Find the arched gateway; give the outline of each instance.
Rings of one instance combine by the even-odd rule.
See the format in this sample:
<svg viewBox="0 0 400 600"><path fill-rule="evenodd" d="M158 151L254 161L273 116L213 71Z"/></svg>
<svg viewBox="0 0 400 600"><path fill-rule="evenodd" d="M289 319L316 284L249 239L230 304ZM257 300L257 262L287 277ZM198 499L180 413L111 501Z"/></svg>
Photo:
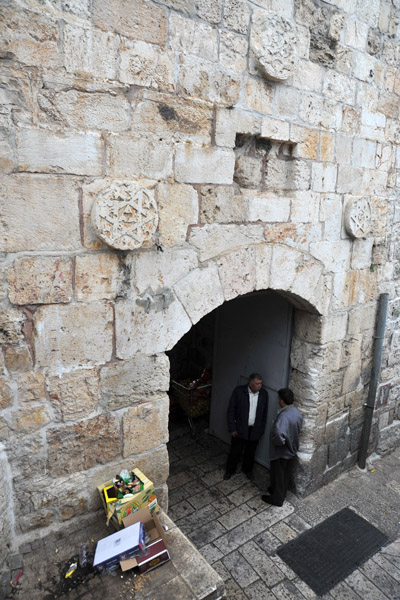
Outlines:
<svg viewBox="0 0 400 600"><path fill-rule="evenodd" d="M116 303L116 353L118 358L129 363L134 359L136 364L140 357L153 357L154 369L148 373L152 380L151 386L163 393L136 408L130 408L133 416L156 424L146 432L145 439L136 426L124 428L124 446L128 455L165 443L167 439L168 411L168 381L165 352L170 350L187 331L203 317L222 305L236 298L263 290L275 290L293 307L293 335L290 352L290 383L304 416L297 486L299 493L306 493L322 485L329 477L333 467L335 473L357 458L351 445L359 431L353 433L349 424L350 412L344 410L346 392L343 387L343 377L346 367L339 356L347 333L347 313L339 312L330 313L331 285L321 263L303 252L280 245L256 244L213 257L212 245L204 244L203 262L197 267L192 250L143 253L137 256L135 265L137 293ZM154 281L161 282L158 290L150 285ZM335 428L330 423L330 414L336 419ZM339 429L335 410L340 410Z"/></svg>

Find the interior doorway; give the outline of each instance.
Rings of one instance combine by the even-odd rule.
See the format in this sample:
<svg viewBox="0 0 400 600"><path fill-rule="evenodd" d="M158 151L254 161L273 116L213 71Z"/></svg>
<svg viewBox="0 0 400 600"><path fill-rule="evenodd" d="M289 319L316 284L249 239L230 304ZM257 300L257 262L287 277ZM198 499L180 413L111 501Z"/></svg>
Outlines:
<svg viewBox="0 0 400 600"><path fill-rule="evenodd" d="M236 386L247 382L248 375L252 372L259 372L263 377L264 384L269 394L269 411L266 433L257 447L256 462L269 468L268 433L277 411L277 392L280 388L288 386L290 371L290 350L293 327L293 308L289 301L276 292L268 290L248 294L225 303L200 321L169 351L171 379L186 388L190 388L190 383L201 377L205 369L212 371L211 379L210 394L207 402L187 391L189 405L182 402L180 398L171 393L171 402L177 401L187 413L191 401L193 406L198 403L200 415L208 420L208 433L229 444L230 438L226 423L226 413L231 393Z"/></svg>

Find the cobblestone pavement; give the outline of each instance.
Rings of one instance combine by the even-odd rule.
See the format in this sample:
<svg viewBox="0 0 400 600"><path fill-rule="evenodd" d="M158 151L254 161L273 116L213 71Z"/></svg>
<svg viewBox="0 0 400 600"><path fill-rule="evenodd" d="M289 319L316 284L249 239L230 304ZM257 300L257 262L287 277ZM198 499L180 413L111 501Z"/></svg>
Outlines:
<svg viewBox="0 0 400 600"><path fill-rule="evenodd" d="M196 546L207 560L225 581L227 600L309 600L318 596L276 555L277 548L345 507L349 506L389 536L390 543L322 598L326 600L400 600L400 538L400 466L400 448L388 456L374 461L375 472L362 472L355 467L349 472L305 499L299 499L290 493L282 508L265 505L260 496L266 491L268 483L267 470L257 466L254 478L251 482L242 474L237 474L227 481L223 480L227 449L225 444L201 431L192 436L182 420L180 426L172 432L169 447L170 460L169 495L169 516Z"/></svg>
<svg viewBox="0 0 400 600"><path fill-rule="evenodd" d="M74 525L67 522L65 530L21 547L19 554L11 557L8 578L13 580L23 573L14 594L0 595L0 599L25 600L98 600L103 597L119 600L191 600L220 597L219 587L212 594L192 593L193 588L207 588L204 582L210 574L193 553L193 548L179 531L184 533L225 582L225 600L311 600L317 596L275 553L278 547L348 505L388 535L391 543L324 596L324 600L400 600L400 447L389 456L375 461L375 472L361 472L355 468L303 500L290 493L282 508L265 505L260 499L268 484L267 470L257 466L252 482L240 473L225 482L223 476L228 446L199 429L195 437L191 435L186 421L181 419L171 432L169 450L171 466L169 479L170 501L169 516L177 526L179 536L170 531L172 555L178 558L144 576L135 576L134 572L88 577L75 587L59 589L66 582L64 575L69 564L75 558L82 543L99 539L109 534L103 514L81 520ZM168 517L164 517L170 528L175 529Z"/></svg>

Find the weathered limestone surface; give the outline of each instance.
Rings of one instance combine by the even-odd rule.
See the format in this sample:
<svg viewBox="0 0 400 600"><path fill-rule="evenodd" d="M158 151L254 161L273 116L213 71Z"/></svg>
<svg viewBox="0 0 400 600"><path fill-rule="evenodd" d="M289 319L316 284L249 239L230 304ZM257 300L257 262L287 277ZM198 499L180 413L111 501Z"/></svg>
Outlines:
<svg viewBox="0 0 400 600"><path fill-rule="evenodd" d="M369 449L385 453L398 443L400 411L400 262L400 145L399 6L386 0L344 1L161 0L23 1L0 3L0 26L3 36L0 88L0 502L6 498L16 523L1 514L0 533L11 540L10 551L1 546L0 559L38 536L41 529L98 509L97 492L85 496L80 490L100 484L122 468L136 465L153 479L162 501L166 502L169 364L166 355L190 328L225 302L256 291L273 290L293 303L294 316L290 382L304 417L297 488L305 494L352 466L359 449L365 399L370 377L378 294L389 293L390 304L384 344L379 397ZM94 217L101 196L104 202L100 225ZM19 492L18 479L24 479L24 492Z"/></svg>
<svg viewBox="0 0 400 600"><path fill-rule="evenodd" d="M172 348L175 344L191 327L191 321L180 301L169 292L164 300L165 293L157 294L155 299L152 294L144 294L142 298L135 298L131 300L118 302L115 307L116 347L117 358L126 359L131 358L139 352L143 352L147 354L156 354ZM149 305L150 311L145 310Z"/></svg>
<svg viewBox="0 0 400 600"><path fill-rule="evenodd" d="M108 361L111 357L112 349L112 326L113 316L111 307L100 303L93 303L86 305L57 306L56 305L38 309L34 316L34 325L35 329L34 342L36 361L37 366L45 368L52 373L59 373L65 369L103 363ZM86 335L80 335L83 327Z"/></svg>
<svg viewBox="0 0 400 600"><path fill-rule="evenodd" d="M138 404L128 409L123 418L122 425L124 436L124 441L123 456L126 457L132 454L136 454L158 446L168 441L168 422L169 398L165 393L164 395L156 397L150 402L146 402Z"/></svg>
<svg viewBox="0 0 400 600"><path fill-rule="evenodd" d="M97 370L86 370L86 369L63 375L63 378L57 377L51 377L48 381L48 390L50 402L55 412L55 420L63 422L73 421L90 416L98 408L99 396L99 378Z"/></svg>
<svg viewBox="0 0 400 600"><path fill-rule="evenodd" d="M148 397L160 392L168 391L169 387L169 361L165 355L155 355L151 356L141 355L136 355L134 359L116 362L102 368L100 372L100 400L102 405L108 410L114 410L130 406L135 403L148 399Z"/></svg>
<svg viewBox="0 0 400 600"><path fill-rule="evenodd" d="M7 178L1 178L0 189L0 207L2 216L0 242L0 251L5 252L15 252L27 250L65 250L80 249L80 240L78 194L75 184L69 179L54 177L30 175L14 175Z"/></svg>
<svg viewBox="0 0 400 600"><path fill-rule="evenodd" d="M50 475L57 477L71 473L82 471L99 463L104 464L120 454L120 446L119 425L115 417L108 415L101 415L91 419L81 421L76 424L57 429L49 429L47 433L49 470Z"/></svg>
<svg viewBox="0 0 400 600"><path fill-rule="evenodd" d="M20 305L29 304L41 304L64 303L69 302L72 298L72 267L71 260L67 258L28 258L19 260L8 270L8 294L11 303Z"/></svg>
<svg viewBox="0 0 400 600"><path fill-rule="evenodd" d="M160 184L157 189L158 193L159 219L159 239L161 246L166 247L178 246L185 242L189 225L198 223L198 193L192 186L181 184Z"/></svg>

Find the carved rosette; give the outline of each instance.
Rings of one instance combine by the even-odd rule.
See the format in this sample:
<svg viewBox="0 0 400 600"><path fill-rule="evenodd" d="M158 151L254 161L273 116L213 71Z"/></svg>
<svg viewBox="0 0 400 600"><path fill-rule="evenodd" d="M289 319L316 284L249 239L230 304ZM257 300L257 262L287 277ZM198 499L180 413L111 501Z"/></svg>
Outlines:
<svg viewBox="0 0 400 600"><path fill-rule="evenodd" d="M267 78L276 81L283 81L293 74L297 61L296 48L297 40L295 27L294 23L283 17L273 12L261 10L255 12L253 17L250 44L252 52L259 66Z"/></svg>
<svg viewBox="0 0 400 600"><path fill-rule="evenodd" d="M148 189L131 182L127 183L121 183L113 182L111 186L99 193L93 204L91 215L92 224L99 238L107 245L120 250L133 250L143 246L151 246L154 242L153 238L158 222L158 213L153 190Z"/></svg>
<svg viewBox="0 0 400 600"><path fill-rule="evenodd" d="M345 229L350 236L354 238L365 238L370 231L372 210L370 200L366 198L357 198L348 202L345 209L344 221Z"/></svg>

